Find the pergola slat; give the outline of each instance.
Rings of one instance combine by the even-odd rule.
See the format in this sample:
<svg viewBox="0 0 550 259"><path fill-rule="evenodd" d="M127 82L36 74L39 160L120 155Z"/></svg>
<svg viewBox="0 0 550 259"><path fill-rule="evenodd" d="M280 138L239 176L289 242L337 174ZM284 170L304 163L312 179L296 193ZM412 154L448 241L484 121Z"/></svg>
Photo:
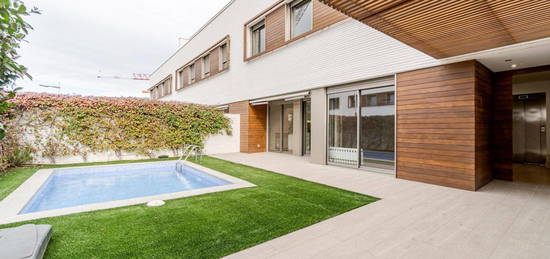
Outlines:
<svg viewBox="0 0 550 259"><path fill-rule="evenodd" d="M543 30L540 28L550 28L550 1L546 0L456 0L452 1L430 0L319 0L347 15L397 39L436 58L445 58L537 39L550 37L550 29Z"/></svg>

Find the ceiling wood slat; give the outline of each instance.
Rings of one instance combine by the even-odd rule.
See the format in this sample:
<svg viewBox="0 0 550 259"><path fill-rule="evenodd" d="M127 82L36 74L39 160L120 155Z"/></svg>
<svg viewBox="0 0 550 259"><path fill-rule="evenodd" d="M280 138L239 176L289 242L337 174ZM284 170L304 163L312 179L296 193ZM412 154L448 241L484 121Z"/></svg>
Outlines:
<svg viewBox="0 0 550 259"><path fill-rule="evenodd" d="M518 43L550 37L550 0L455 0L451 1L431 0L319 0L341 12L436 58L445 58Z"/></svg>

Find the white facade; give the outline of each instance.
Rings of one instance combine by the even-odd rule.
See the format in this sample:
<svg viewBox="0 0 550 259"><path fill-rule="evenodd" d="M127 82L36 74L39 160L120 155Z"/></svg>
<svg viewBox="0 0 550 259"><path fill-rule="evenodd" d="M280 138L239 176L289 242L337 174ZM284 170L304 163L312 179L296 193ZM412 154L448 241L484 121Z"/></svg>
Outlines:
<svg viewBox="0 0 550 259"><path fill-rule="evenodd" d="M419 68L438 65L446 61L437 60L366 25L350 18L247 62L243 60L244 42L243 28L246 22L274 4L277 0L257 0L253 1L235 0L229 4L185 45L155 71L151 77L151 87L171 74L176 79L176 70L191 60L227 35L230 35L230 69L211 78L194 84L179 91L175 91L175 80L172 80L173 93L162 100L173 100L212 105L223 104L305 90L336 85L394 74L398 72L413 70Z"/></svg>

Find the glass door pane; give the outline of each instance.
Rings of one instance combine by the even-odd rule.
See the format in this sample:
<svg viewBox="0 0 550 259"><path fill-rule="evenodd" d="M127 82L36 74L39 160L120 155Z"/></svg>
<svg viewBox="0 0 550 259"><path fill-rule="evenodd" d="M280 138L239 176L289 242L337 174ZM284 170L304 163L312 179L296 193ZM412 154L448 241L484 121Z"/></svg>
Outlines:
<svg viewBox="0 0 550 259"><path fill-rule="evenodd" d="M269 109L269 151L274 152L281 152L282 148L281 144L282 140L282 129L281 125L282 121L282 104L270 104Z"/></svg>
<svg viewBox="0 0 550 259"><path fill-rule="evenodd" d="M361 165L367 167L372 167L386 169L393 169L395 161L394 145L395 141L395 96L393 87L383 87L385 88L371 89L361 91L361 98L360 102L361 106L360 113L360 139Z"/></svg>
<svg viewBox="0 0 550 259"><path fill-rule="evenodd" d="M282 152L292 152L292 148L293 142L292 144L293 136L293 104L291 103L289 104L285 104L282 106L283 110L282 133Z"/></svg>
<svg viewBox="0 0 550 259"><path fill-rule="evenodd" d="M328 162L333 163L347 165L358 165L357 129L357 91L352 91L350 92L340 93L328 95L329 108L328 117Z"/></svg>
<svg viewBox="0 0 550 259"><path fill-rule="evenodd" d="M311 154L311 101L304 101L303 104L303 155L307 155Z"/></svg>

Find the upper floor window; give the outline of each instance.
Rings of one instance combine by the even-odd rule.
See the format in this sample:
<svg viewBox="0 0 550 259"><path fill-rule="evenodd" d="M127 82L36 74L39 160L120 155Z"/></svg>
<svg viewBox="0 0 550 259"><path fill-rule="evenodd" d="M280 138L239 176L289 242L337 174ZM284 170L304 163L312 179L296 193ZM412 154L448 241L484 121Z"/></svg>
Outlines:
<svg viewBox="0 0 550 259"><path fill-rule="evenodd" d="M189 67L189 84L194 83L195 81L195 64L191 64Z"/></svg>
<svg viewBox="0 0 550 259"><path fill-rule="evenodd" d="M266 47L265 38L265 23L266 22L262 21L251 27L252 43L251 41L252 47L252 55L255 55L265 51L265 45Z"/></svg>
<svg viewBox="0 0 550 259"><path fill-rule="evenodd" d="M298 36L304 33L312 30L313 23L313 19L312 0L300 0L293 2L290 9L291 31L291 35L293 38Z"/></svg>
<svg viewBox="0 0 550 259"><path fill-rule="evenodd" d="M394 105L395 103L395 94L393 93L388 93L387 95L387 99L386 103L389 105Z"/></svg>
<svg viewBox="0 0 550 259"><path fill-rule="evenodd" d="M210 74L210 55L208 54L202 58L202 66L203 78L208 77Z"/></svg>
<svg viewBox="0 0 550 259"><path fill-rule="evenodd" d="M339 109L339 103L340 99L338 98L330 98L329 101L329 110L335 110Z"/></svg>
<svg viewBox="0 0 550 259"><path fill-rule="evenodd" d="M227 43L225 43L220 46L220 60L219 69L222 70L228 67L229 62L228 51Z"/></svg>
<svg viewBox="0 0 550 259"><path fill-rule="evenodd" d="M151 100L152 99L158 99L163 97L172 93L172 83L171 85L172 80L172 76L169 76L151 88L150 93Z"/></svg>
<svg viewBox="0 0 550 259"><path fill-rule="evenodd" d="M163 85L163 96L165 96L169 94L171 94L171 80L166 80Z"/></svg>
<svg viewBox="0 0 550 259"><path fill-rule="evenodd" d="M356 106L356 100L355 95L350 95L352 96L348 96L348 108L355 108Z"/></svg>
<svg viewBox="0 0 550 259"><path fill-rule="evenodd" d="M181 71L178 71L177 79L177 83L176 88L179 89L183 88L184 86L184 70L179 70Z"/></svg>
<svg viewBox="0 0 550 259"><path fill-rule="evenodd" d="M367 106L377 106L378 104L378 100L377 95L367 95Z"/></svg>

